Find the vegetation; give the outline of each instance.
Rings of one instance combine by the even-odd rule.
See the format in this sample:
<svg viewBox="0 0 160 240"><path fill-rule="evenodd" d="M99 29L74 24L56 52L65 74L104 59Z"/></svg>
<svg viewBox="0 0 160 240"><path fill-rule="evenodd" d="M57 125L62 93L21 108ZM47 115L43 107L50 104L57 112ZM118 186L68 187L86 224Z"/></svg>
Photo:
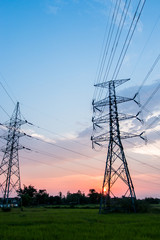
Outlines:
<svg viewBox="0 0 160 240"><path fill-rule="evenodd" d="M38 190L34 188L34 186L29 185L28 187L24 185L24 188L19 190L18 192L18 196L22 199L22 205L25 206L29 206L48 205L65 205L70 204L68 205L74 206L78 204L97 204L100 202L101 194L98 193L94 190L96 189L91 189L90 188L89 193L87 196L79 190L75 193L70 193L68 190L67 195L68 196L62 196L62 194L60 191L58 196L49 196L45 189L41 190Z"/></svg>
<svg viewBox="0 0 160 240"><path fill-rule="evenodd" d="M10 212L4 212L0 211L0 230L1 240L48 240L54 239L59 240L68 240L73 239L80 240L96 239L122 240L147 240L160 239L160 214L119 214L121 213L113 214L103 214L99 215L97 209L47 209L43 207L37 208L25 208L21 213L20 209L14 209Z"/></svg>
<svg viewBox="0 0 160 240"><path fill-rule="evenodd" d="M112 204L114 208L114 213L102 214L98 214L99 201L102 196L93 189L90 189L87 196L79 191L76 193L67 193L66 197L60 192L58 196L51 196L44 190L37 190L31 185L27 187L26 186L17 193L22 198L23 208L12 208L10 212L0 211L0 240L48 240L52 239L59 240L68 240L72 239L81 240L95 239L124 240L141 240L160 239L160 213L160 199L147 198L143 200L137 200L136 204L137 211L142 213L133 214L135 213L127 214L122 213L124 208L126 212L131 212L131 204L130 199L124 198L121 199L117 198L112 199Z"/></svg>
<svg viewBox="0 0 160 240"><path fill-rule="evenodd" d="M22 205L26 207L33 206L47 206L50 208L84 208L99 208L100 198L101 200L101 194L95 191L95 189L90 189L88 194L87 196L79 190L75 193L73 193L67 192L67 196L62 196L62 194L60 191L58 196L49 196L45 189L41 190L36 190L33 186L29 185L28 187L24 185L24 188L19 190L18 193L19 197L21 197L22 201ZM112 205L111 211L114 212L127 213L125 212L130 213L134 211L132 204L131 199L123 197L124 198L112 198L111 201L111 207ZM152 205L156 205L160 203L160 199L148 198L147 198L143 200L136 200L135 205L136 203L136 212L143 213L154 211ZM158 212L160 209L156 208Z"/></svg>

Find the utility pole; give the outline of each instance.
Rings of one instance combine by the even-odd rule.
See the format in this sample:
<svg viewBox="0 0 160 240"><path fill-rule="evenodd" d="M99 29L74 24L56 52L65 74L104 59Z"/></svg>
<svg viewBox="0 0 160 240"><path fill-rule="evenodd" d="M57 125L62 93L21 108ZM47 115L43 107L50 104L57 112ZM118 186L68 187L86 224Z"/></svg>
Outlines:
<svg viewBox="0 0 160 240"><path fill-rule="evenodd" d="M4 139L7 141L6 146L1 149L4 154L2 160L0 167L0 189L3 195L3 204L5 207L9 207L9 199L10 193L14 191L15 192L21 188L19 161L19 159L18 150L26 148L19 144L19 138L25 135L25 134L21 132L20 128L22 124L26 123L26 121L21 120L20 108L19 107L19 102L17 102L17 103L11 118L9 124L4 125L8 130L7 134L6 134L0 137Z"/></svg>
<svg viewBox="0 0 160 240"><path fill-rule="evenodd" d="M103 99L97 102L93 101L93 110L96 115L96 111L100 112L100 116L96 116L92 117L93 127L94 130L99 129L103 129L105 124L109 124L109 131L97 136L93 135L91 138L94 147L95 143L100 146L108 140L108 150L105 169L104 178L102 188L102 196L100 206L100 214L102 210L108 211L112 211L112 203L111 198L116 196L115 192L123 192L122 196L131 199L132 206L134 211L136 211L135 206L135 202L136 196L132 180L130 174L123 147L121 139L131 138L139 136L143 139L142 134L134 134L124 133L120 132L120 128L119 121L135 118L140 121L139 116L139 112L136 116L131 115L127 115L122 113L118 113L117 105L121 103L127 102L132 100L136 103L139 104L135 99L136 95L132 98L117 96L116 93L115 88L126 82L131 79L122 79L120 80L112 80L107 82L96 84L95 87L107 88L109 91L109 95ZM109 113L102 116L103 111L106 106L109 106ZM116 187L117 181L118 183Z"/></svg>

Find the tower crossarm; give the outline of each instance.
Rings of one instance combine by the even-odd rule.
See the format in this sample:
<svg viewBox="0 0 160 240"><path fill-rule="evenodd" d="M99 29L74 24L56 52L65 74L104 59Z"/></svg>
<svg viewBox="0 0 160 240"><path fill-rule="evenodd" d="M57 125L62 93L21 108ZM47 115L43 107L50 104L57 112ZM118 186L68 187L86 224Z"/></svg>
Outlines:
<svg viewBox="0 0 160 240"><path fill-rule="evenodd" d="M16 137L19 138L25 136L26 134L22 132L18 131L16 131ZM7 135L4 135L0 136L0 138L1 138L7 141L8 140L8 136ZM11 137L12 137L12 136L11 135Z"/></svg>
<svg viewBox="0 0 160 240"><path fill-rule="evenodd" d="M16 146L16 148L15 152L18 150L26 149L27 150L32 150L30 149L25 147L19 144L20 145ZM5 153L9 151L11 151L12 146L9 146L6 150L6 147L2 147L0 150Z"/></svg>
<svg viewBox="0 0 160 240"><path fill-rule="evenodd" d="M94 117L92 118L93 126L94 131L97 128L95 127L104 128L102 127L103 125L104 124L109 123L110 119L110 115L108 114L106 114L100 117ZM136 119L141 122L143 121L139 118L139 116L140 112L139 112L135 115L133 115L121 113L118 114L119 120L120 121L132 119Z"/></svg>
<svg viewBox="0 0 160 240"><path fill-rule="evenodd" d="M139 134L134 134L130 133L122 132L121 139L125 139L130 138L139 137L144 140L146 139L143 137L144 131Z"/></svg>
<svg viewBox="0 0 160 240"><path fill-rule="evenodd" d="M0 123L0 126L4 126L2 127L9 129L7 130L14 131L14 129L17 133L19 131L20 133L20 130L17 130L17 127L16 127L12 124L11 123L7 124L8 123L4 124ZM19 127L24 124L27 123L27 120L23 121L24 120L19 120L16 122L16 126L20 126Z"/></svg>
<svg viewBox="0 0 160 240"><path fill-rule="evenodd" d="M92 136L91 139L94 144L101 145L100 143L106 142L110 140L110 132L105 132L107 133L104 133L98 136ZM121 132L121 139L126 139L130 138L139 137L143 139L144 140L146 139L143 136L144 132L143 132L139 134L135 134L123 132ZM115 134L114 139L115 142L118 146L118 142L117 140L118 138Z"/></svg>
<svg viewBox="0 0 160 240"><path fill-rule="evenodd" d="M93 111L95 112L97 110L101 112L102 110L101 108L109 105L110 103L110 99L111 98L107 97L103 99L95 102L94 99L92 103L93 107ZM118 96L116 98L116 102L117 104L126 102L134 100L132 101L135 101L135 97L131 98Z"/></svg>
<svg viewBox="0 0 160 240"><path fill-rule="evenodd" d="M126 82L130 80L130 78L127 79L113 80L101 83L96 84L93 86L98 87L105 88L109 88L109 86L111 82L114 82L115 87L117 87Z"/></svg>
<svg viewBox="0 0 160 240"><path fill-rule="evenodd" d="M95 131L96 127L102 128L102 126L100 126L101 124L108 123L110 119L109 118L109 114L106 114L100 117L94 117L92 118L93 128Z"/></svg>
<svg viewBox="0 0 160 240"><path fill-rule="evenodd" d="M127 97L117 96L115 88L129 80L130 79L123 79L119 80L112 80L108 82L102 83L95 85L97 87L108 88L108 93L106 92L105 98L100 100L93 100L92 104L93 106L93 111L96 113L92 119L94 131L98 127L105 130L101 134L97 133L93 134L91 138L92 142L92 146L94 147L94 144L101 146L107 147L108 149L106 161L104 177L102 189L102 194L100 206L100 213L102 209L103 210L110 211L114 204L110 196L113 195L113 190L116 194L116 186L114 189L114 185L121 183L123 184L123 188L125 191L125 195L129 192L128 196L131 200L134 213L135 211L135 199L136 197L132 180L130 175L128 165L125 156L123 145L121 140L129 138L139 137L144 139L143 134L145 132L139 133L134 133L124 132L120 130L120 121L128 119L136 119L140 121L142 120L139 117L140 112L137 113L137 115L124 114L118 112L118 104L126 102L133 101L140 106L139 102L136 100L137 94L134 95L134 97ZM96 116L98 111L100 112L99 116ZM107 107L108 105L108 114L106 114ZM108 122L108 126L104 125Z"/></svg>
<svg viewBox="0 0 160 240"><path fill-rule="evenodd" d="M110 136L109 132L105 133L104 133L98 136L91 136L91 141L96 144L100 142L110 141L109 140Z"/></svg>

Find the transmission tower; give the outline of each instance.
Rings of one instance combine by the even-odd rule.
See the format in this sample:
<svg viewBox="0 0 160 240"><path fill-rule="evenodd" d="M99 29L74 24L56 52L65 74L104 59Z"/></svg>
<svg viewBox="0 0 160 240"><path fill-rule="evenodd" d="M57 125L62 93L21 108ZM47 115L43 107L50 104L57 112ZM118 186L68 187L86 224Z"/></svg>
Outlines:
<svg viewBox="0 0 160 240"><path fill-rule="evenodd" d="M6 134L0 137L4 139L7 141L7 142L5 147L1 149L4 154L2 160L0 167L0 187L3 197L3 202L4 206L8 207L9 205L9 197L11 192L15 192L21 188L20 175L19 163L19 159L18 150L23 149L25 148L19 144L19 139L20 137L26 135L20 131L20 128L22 124L26 123L26 121L22 121L20 113L19 102L17 102L17 103L9 123L4 125L8 130L7 134Z"/></svg>
<svg viewBox="0 0 160 240"><path fill-rule="evenodd" d="M134 134L124 133L120 132L120 128L119 121L129 119L135 118L141 121L139 117L139 112L136 116L131 115L127 115L122 113L118 113L117 106L118 104L130 101L132 100L138 104L139 104L135 99L136 95L132 98L116 96L115 88L128 81L130 79L123 79L121 80L113 80L106 82L97 84L94 86L104 88L108 88L109 92L109 96L97 102L93 101L93 110L96 114L97 111L100 112L100 116L92 118L93 125L93 129L96 130L97 128L102 129L104 124L109 123L109 131L97 136L92 136L91 138L93 145L96 144L100 146L107 141L109 140L107 157L103 183L102 190L102 196L100 206L100 214L102 210L106 210L110 211L112 207L112 203L111 198L116 197L115 192L120 190L124 192L123 197L127 197L131 200L134 211L135 211L135 202L136 196L132 180L130 175L129 170L124 151L121 139L131 138L139 136L143 139L142 134ZM109 106L109 113L102 116L105 106ZM116 187L116 184L119 179L120 181Z"/></svg>

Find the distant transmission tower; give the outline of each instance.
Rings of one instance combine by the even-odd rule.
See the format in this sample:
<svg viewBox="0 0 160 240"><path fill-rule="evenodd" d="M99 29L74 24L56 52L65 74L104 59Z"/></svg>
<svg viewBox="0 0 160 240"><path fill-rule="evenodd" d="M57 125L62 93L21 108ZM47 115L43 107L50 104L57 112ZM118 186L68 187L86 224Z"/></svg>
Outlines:
<svg viewBox="0 0 160 240"><path fill-rule="evenodd" d="M20 131L20 128L22 124L26 123L26 121L22 121L20 113L19 102L18 102L13 113L9 123L4 126L8 128L8 133L0 137L7 141L6 145L3 149L2 147L2 152L4 152L3 158L0 167L0 188L3 195L3 204L7 207L8 207L9 201L9 197L11 192L19 190L21 186L20 177L19 161L18 150L25 148L19 144L19 139L20 137L26 135Z"/></svg>
<svg viewBox="0 0 160 240"><path fill-rule="evenodd" d="M136 116L128 115L122 113L118 113L117 104L134 100L137 104L139 103L135 100L136 94L134 98L130 98L118 96L116 96L115 88L129 80L130 79L123 79L121 80L113 80L106 82L97 84L94 86L104 88L108 88L109 92L109 96L97 102L93 101L93 111L103 113L104 108L109 105L109 113L102 116L102 114L98 117L94 116L92 120L93 124L93 129L95 130L98 128L103 129L103 124L109 123L109 131L97 136L92 136L91 138L93 145L96 144L101 146L103 142L109 141L107 157L103 183L102 190L102 197L100 205L100 214L102 210L106 210L110 211L112 206L111 205L111 198L116 197L115 192L124 192L123 197L127 197L131 199L132 205L135 212L135 202L136 196L132 180L130 175L129 170L124 151L121 139L131 138L139 136L142 138L142 133L137 135L137 134L122 133L120 130L119 121L129 119L136 118L141 121L138 116L139 112ZM119 181L117 180L121 180L117 185L115 184Z"/></svg>

